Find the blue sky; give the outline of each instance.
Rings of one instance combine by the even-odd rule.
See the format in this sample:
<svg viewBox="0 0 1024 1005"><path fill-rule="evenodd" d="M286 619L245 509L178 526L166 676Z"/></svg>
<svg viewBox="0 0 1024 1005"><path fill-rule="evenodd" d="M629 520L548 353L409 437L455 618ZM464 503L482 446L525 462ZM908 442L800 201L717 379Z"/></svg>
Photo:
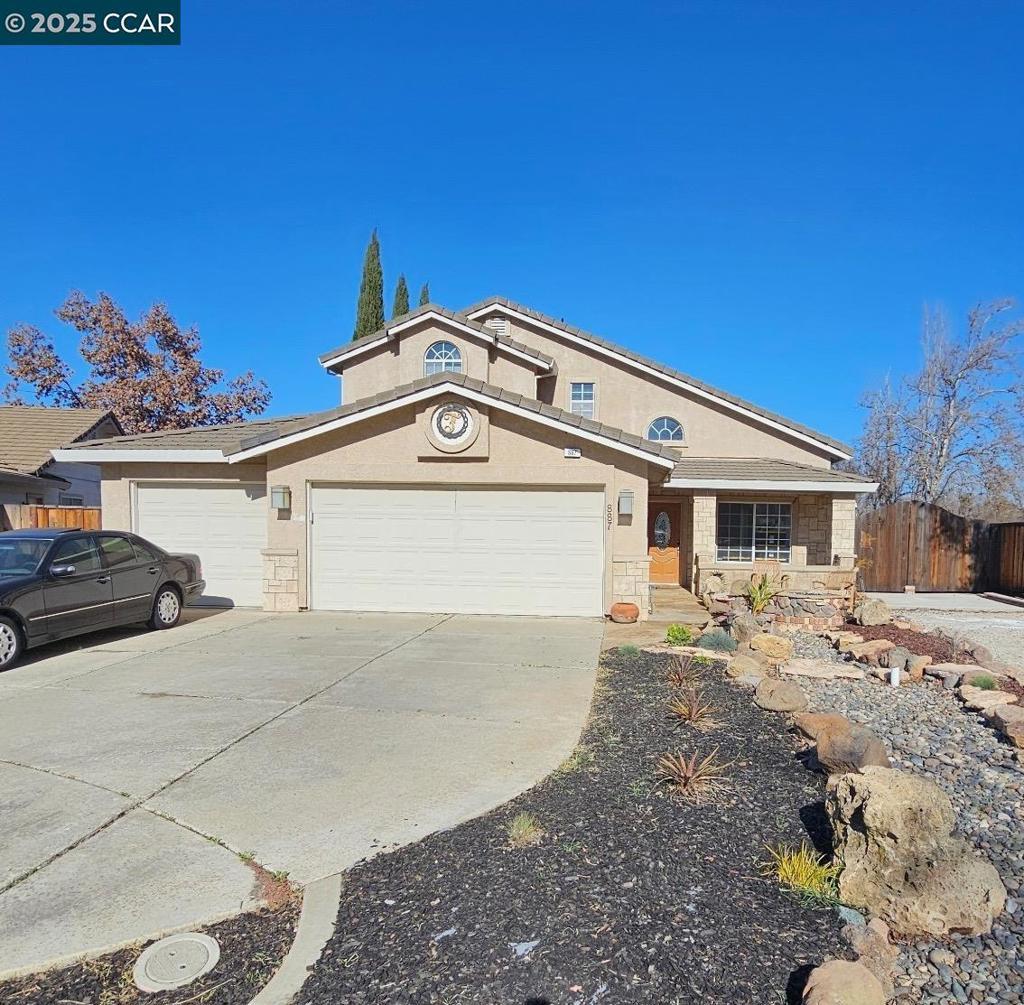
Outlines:
<svg viewBox="0 0 1024 1005"><path fill-rule="evenodd" d="M976 300L1024 294L1023 88L1018 66L1024 11L1020 4L574 3L286 3L184 0L182 47L0 48L3 232L0 248L0 326L36 322L71 343L50 313L70 289L106 290L133 312L158 299L203 332L206 361L236 371L250 367L272 385L274 414L331 407L338 391L314 357L350 337L363 248L374 225L381 234L388 296L401 269L414 293L428 279L435 300L456 308L498 292L566 319L838 437L853 438L860 426L859 394L885 376L915 365L922 304L941 302L958 317Z"/></svg>

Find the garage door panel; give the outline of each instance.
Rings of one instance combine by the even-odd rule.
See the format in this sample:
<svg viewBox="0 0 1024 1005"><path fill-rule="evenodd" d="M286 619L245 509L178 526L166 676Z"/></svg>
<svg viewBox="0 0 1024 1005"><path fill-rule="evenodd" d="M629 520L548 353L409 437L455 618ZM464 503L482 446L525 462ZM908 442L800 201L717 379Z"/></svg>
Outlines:
<svg viewBox="0 0 1024 1005"><path fill-rule="evenodd" d="M602 611L603 551L603 493L595 491L380 488L368 489L324 486L313 489L312 572L312 605L322 609L598 616Z"/></svg>
<svg viewBox="0 0 1024 1005"><path fill-rule="evenodd" d="M199 483L142 483L136 487L136 532L169 552L192 552L200 556L207 586L202 603L253 606L262 606L262 550L266 548L267 532L266 488L263 484L219 485Z"/></svg>

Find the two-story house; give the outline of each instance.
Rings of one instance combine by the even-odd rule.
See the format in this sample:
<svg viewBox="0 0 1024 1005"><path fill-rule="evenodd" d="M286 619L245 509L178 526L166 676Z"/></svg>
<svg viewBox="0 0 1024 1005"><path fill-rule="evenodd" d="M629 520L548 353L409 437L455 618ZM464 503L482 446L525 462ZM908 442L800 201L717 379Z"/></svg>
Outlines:
<svg viewBox="0 0 1024 1005"><path fill-rule="evenodd" d="M616 601L635 602L646 616L652 583L696 588L713 571L728 584L748 579L756 560L776 560L793 587L809 589L853 575L855 497L877 486L831 466L850 457L847 445L570 325L505 299L492 298L456 313L431 303L390 322L384 330L324 353L319 362L341 382L341 406L324 412L226 426L118 437L54 452L59 461L86 461L101 466L104 526L134 530L168 549L200 553L212 598L274 610L410 611L599 617Z"/></svg>

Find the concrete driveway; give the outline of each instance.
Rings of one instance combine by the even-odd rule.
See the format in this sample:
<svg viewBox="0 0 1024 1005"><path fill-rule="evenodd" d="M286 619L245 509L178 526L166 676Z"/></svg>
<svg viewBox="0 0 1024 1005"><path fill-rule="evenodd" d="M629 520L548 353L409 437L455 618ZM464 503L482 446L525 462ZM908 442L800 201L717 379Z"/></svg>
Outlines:
<svg viewBox="0 0 1024 1005"><path fill-rule="evenodd" d="M167 633L116 631L32 652L27 663L0 675L0 974L222 916L259 903L259 886L240 852L302 884L342 870L360 859L487 811L533 784L566 758L578 739L589 706L603 627L599 621L430 615L317 614L275 615L235 610L189 612L187 622Z"/></svg>

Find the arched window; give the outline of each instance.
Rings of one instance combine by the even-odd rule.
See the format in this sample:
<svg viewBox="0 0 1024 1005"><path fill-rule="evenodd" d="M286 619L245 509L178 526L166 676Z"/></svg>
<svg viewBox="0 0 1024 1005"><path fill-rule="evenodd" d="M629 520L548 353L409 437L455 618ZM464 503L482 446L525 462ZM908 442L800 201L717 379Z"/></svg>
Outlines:
<svg viewBox="0 0 1024 1005"><path fill-rule="evenodd" d="M676 442L682 442L684 438L682 426L675 418L663 416L654 420L650 425L647 432L647 439L653 441Z"/></svg>
<svg viewBox="0 0 1024 1005"><path fill-rule="evenodd" d="M428 376L439 372L461 372L462 368L461 355L457 347L448 341L438 341L429 346L424 356L424 374Z"/></svg>

